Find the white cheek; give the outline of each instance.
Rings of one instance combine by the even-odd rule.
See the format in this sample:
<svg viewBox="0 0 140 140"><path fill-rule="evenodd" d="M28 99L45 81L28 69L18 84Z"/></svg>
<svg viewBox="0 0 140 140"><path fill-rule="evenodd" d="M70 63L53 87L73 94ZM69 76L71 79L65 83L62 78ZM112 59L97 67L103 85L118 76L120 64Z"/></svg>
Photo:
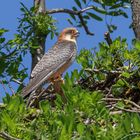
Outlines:
<svg viewBox="0 0 140 140"><path fill-rule="evenodd" d="M67 35L66 34L65 39L70 40L71 39L71 35Z"/></svg>
<svg viewBox="0 0 140 140"><path fill-rule="evenodd" d="M71 41L76 43L76 40L73 38L72 40L71 35L66 35L65 38L65 40Z"/></svg>

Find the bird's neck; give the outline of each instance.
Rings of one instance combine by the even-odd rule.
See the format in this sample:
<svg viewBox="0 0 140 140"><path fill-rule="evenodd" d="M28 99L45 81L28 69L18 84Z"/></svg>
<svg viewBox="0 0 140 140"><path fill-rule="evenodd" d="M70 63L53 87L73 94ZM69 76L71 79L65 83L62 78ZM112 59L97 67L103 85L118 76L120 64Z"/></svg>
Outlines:
<svg viewBox="0 0 140 140"><path fill-rule="evenodd" d="M65 35L67 36L59 37L58 41L62 41L63 40L74 42L76 45L76 38L75 37L71 38L71 35Z"/></svg>

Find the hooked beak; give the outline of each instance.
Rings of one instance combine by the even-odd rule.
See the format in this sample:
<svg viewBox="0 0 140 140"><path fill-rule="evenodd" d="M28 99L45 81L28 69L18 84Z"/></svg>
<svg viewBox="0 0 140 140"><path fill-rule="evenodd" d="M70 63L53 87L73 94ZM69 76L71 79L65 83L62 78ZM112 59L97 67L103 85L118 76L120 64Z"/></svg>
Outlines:
<svg viewBox="0 0 140 140"><path fill-rule="evenodd" d="M74 33L74 36L77 37L80 35L80 32L78 31Z"/></svg>

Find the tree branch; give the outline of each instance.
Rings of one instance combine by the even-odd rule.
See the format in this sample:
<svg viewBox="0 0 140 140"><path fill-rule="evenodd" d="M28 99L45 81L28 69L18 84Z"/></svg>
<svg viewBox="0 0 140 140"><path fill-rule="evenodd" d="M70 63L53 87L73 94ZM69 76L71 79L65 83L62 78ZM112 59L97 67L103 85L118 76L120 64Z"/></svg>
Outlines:
<svg viewBox="0 0 140 140"><path fill-rule="evenodd" d="M113 70L109 71L102 69L91 69L88 68L84 70L92 73L96 72L95 73L103 72L101 73L110 74L116 74L117 75L122 73L124 71L118 70Z"/></svg>
<svg viewBox="0 0 140 140"><path fill-rule="evenodd" d="M93 6L88 6L90 7L87 7L78 11L70 10L71 9L66 9L62 8L58 9L46 10L47 15L48 14L61 13L65 13L69 14L78 15L84 13L86 11L97 8Z"/></svg>
<svg viewBox="0 0 140 140"><path fill-rule="evenodd" d="M22 82L18 80L13 78L12 81L18 84L23 86L24 88L25 86L26 85Z"/></svg>
<svg viewBox="0 0 140 140"><path fill-rule="evenodd" d="M45 13L46 11L45 0L34 0L34 4L37 8L38 5L38 9L37 13L40 12L41 13Z"/></svg>
<svg viewBox="0 0 140 140"><path fill-rule="evenodd" d="M21 140L17 138L11 136L5 132L0 132L0 137L4 139L5 140Z"/></svg>
<svg viewBox="0 0 140 140"><path fill-rule="evenodd" d="M40 39L39 37L38 42L39 48L36 49L34 53L32 53L32 63L31 72L35 66L42 57L43 56L45 52L45 48L46 36L40 36ZM34 0L34 7L37 7L38 9L37 13L35 14L41 13L45 13L46 12L45 1L46 0Z"/></svg>
<svg viewBox="0 0 140 140"><path fill-rule="evenodd" d="M104 37L109 46L112 44L112 40L110 36L110 33L108 32L107 31L104 35Z"/></svg>
<svg viewBox="0 0 140 140"><path fill-rule="evenodd" d="M89 10L94 9L97 7L91 6L86 8L85 8L81 10L77 11L72 10L68 9L62 9L64 8L57 9L47 10L46 13L48 14L61 13L65 13L69 14L76 15L78 16L80 21L81 21L81 23L83 26L85 30L88 35L94 35L94 33L90 32L87 25L86 25L82 16L82 12L83 13Z"/></svg>
<svg viewBox="0 0 140 140"><path fill-rule="evenodd" d="M138 0L131 0L132 15L132 25L136 38L140 40L140 1Z"/></svg>
<svg viewBox="0 0 140 140"><path fill-rule="evenodd" d="M122 101L128 103L129 103L134 106L140 110L140 106L132 101L131 100L123 99L118 98L120 99L114 98L103 98L102 101Z"/></svg>
<svg viewBox="0 0 140 140"><path fill-rule="evenodd" d="M78 16L81 22L81 23L83 26L85 30L88 35L94 35L94 33L91 33L88 28L88 27L85 23L83 18L81 14L78 15Z"/></svg>
<svg viewBox="0 0 140 140"><path fill-rule="evenodd" d="M127 112L136 113L140 113L140 110L136 109L137 110L132 109L134 110L131 109L127 109L116 106L114 107L116 108L123 111Z"/></svg>

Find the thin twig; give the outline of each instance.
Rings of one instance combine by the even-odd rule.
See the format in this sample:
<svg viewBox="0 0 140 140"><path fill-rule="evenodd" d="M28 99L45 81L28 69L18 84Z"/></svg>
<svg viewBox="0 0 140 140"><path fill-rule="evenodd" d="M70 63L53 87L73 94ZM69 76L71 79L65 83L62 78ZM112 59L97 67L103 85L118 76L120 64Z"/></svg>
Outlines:
<svg viewBox="0 0 140 140"><path fill-rule="evenodd" d="M112 111L108 114L113 115L118 114L122 114L122 110L117 110L119 111Z"/></svg>
<svg viewBox="0 0 140 140"><path fill-rule="evenodd" d="M140 113L140 110L135 110L137 109L131 110L133 109L127 109L116 106L114 107L116 108L123 111L134 113Z"/></svg>
<svg viewBox="0 0 140 140"><path fill-rule="evenodd" d="M17 138L11 136L5 132L0 132L0 137L4 139L5 140L21 140Z"/></svg>
<svg viewBox="0 0 140 140"><path fill-rule="evenodd" d="M8 82L8 86L14 96L15 92L14 90L10 84L10 82Z"/></svg>
<svg viewBox="0 0 140 140"><path fill-rule="evenodd" d="M140 106L132 101L131 100L123 99L118 98L120 99L114 98L103 98L102 101L123 101L129 103L134 106L138 108L139 110L140 108Z"/></svg>
<svg viewBox="0 0 140 140"><path fill-rule="evenodd" d="M104 37L109 46L112 44L112 40L110 36L110 33L108 32L107 31L104 35Z"/></svg>
<svg viewBox="0 0 140 140"><path fill-rule="evenodd" d="M25 84L24 83L19 81L20 80L14 79L11 80L16 83L25 87Z"/></svg>
<svg viewBox="0 0 140 140"><path fill-rule="evenodd" d="M78 16L81 22L81 23L83 26L85 30L88 35L94 35L94 33L91 33L88 28L88 27L85 23L83 18L81 14L78 15Z"/></svg>
<svg viewBox="0 0 140 140"><path fill-rule="evenodd" d="M5 92L6 93L7 93L6 88L2 80L0 80L0 84L1 83L3 88Z"/></svg>
<svg viewBox="0 0 140 140"><path fill-rule="evenodd" d="M117 71L113 70L109 71L101 69L91 69L88 68L84 70L86 71L93 72L97 73L100 72L108 74L120 74L124 71L119 70L115 70Z"/></svg>

